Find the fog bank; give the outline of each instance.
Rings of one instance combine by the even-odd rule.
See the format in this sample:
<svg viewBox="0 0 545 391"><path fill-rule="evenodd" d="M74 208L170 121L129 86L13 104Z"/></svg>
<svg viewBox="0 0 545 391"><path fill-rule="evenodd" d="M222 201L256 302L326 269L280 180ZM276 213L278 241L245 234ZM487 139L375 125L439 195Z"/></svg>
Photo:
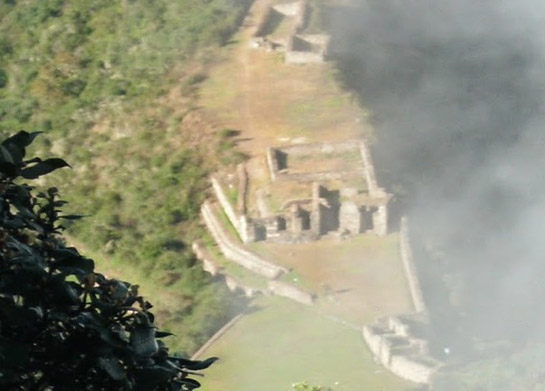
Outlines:
<svg viewBox="0 0 545 391"><path fill-rule="evenodd" d="M399 206L410 216L417 248L421 250L420 265L437 332L449 343L471 343L476 340L504 338L515 339L535 338L545 330L545 259L545 173L545 3L532 0L486 0L478 2L466 0L353 0L351 7L331 10L329 22L343 82L357 93L363 105L370 109L376 128L375 158L380 181L396 192Z"/></svg>

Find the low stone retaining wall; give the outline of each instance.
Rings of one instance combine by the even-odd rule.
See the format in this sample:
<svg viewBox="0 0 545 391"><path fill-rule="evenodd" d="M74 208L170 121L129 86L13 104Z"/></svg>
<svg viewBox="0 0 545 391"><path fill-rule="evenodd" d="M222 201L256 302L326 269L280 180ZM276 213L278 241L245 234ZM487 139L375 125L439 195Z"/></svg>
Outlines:
<svg viewBox="0 0 545 391"><path fill-rule="evenodd" d="M191 360L198 360L209 348L213 344L220 338L236 324L242 317L245 313L241 313L236 316L219 330L200 348L191 356Z"/></svg>
<svg viewBox="0 0 545 391"><path fill-rule="evenodd" d="M399 243L399 248L400 256L402 260L411 296L414 308L415 308L416 312L426 312L426 307L416 268L414 263L412 251L409 238L408 218L403 217L400 224Z"/></svg>
<svg viewBox="0 0 545 391"><path fill-rule="evenodd" d="M247 201L248 181L248 177L246 169L243 163L241 163L237 165L238 187L237 210L240 215L245 215L247 210Z"/></svg>
<svg viewBox="0 0 545 391"><path fill-rule="evenodd" d="M416 313L389 317L390 318L380 320L373 325L364 326L362 331L363 337L377 361L397 376L416 383L430 384L433 375L440 369L442 364L429 356L428 343L424 338L423 331L418 332L417 324L422 328L427 322L426 308L415 265L409 239L408 219L404 217L401 221L399 244L400 254L404 267L411 297Z"/></svg>
<svg viewBox="0 0 545 391"><path fill-rule="evenodd" d="M208 272L214 276L219 275L223 276L227 287L231 292L240 291L247 297L251 298L259 294L270 294L285 297L303 304L311 305L314 301L313 295L290 284L272 280L267 283L267 289L258 288L243 284L235 278L223 272L221 267L201 244L196 241L192 243L192 248L198 259L203 262L203 270Z"/></svg>
<svg viewBox="0 0 545 391"><path fill-rule="evenodd" d="M371 155L369 150L364 142L359 142L358 146L361 158L363 162L363 166L365 178L367 183L369 194L372 196L377 195L377 193L383 193L379 187L377 181L374 167Z"/></svg>
<svg viewBox="0 0 545 391"><path fill-rule="evenodd" d="M248 243L256 241L256 236L255 227L248 218L246 214L238 214L234 209L231 203L228 199L220 183L215 177L211 177L211 183L217 199L232 225L235 229L239 237L243 243ZM246 197L246 194L242 194L243 197Z"/></svg>
<svg viewBox="0 0 545 391"><path fill-rule="evenodd" d="M279 167L278 162L276 155L276 151L274 148L268 147L266 153L267 161L269 169L269 172L271 179L272 182L276 181L277 177L277 172L279 171Z"/></svg>
<svg viewBox="0 0 545 391"><path fill-rule="evenodd" d="M298 144L281 146L271 149L275 149L285 153L290 154L295 156L322 153L345 152L352 150L357 150L359 141L349 140L350 141L338 142L318 142L312 143Z"/></svg>
<svg viewBox="0 0 545 391"><path fill-rule="evenodd" d="M341 179L355 175L359 175L366 174L364 164L353 169L349 170L338 170L304 173L289 173L289 167L285 170L281 170L278 160L279 153L295 156L336 153L343 153L351 150L358 151L359 141L346 141L348 142L330 143L314 143L291 145L267 149L267 161L272 182L277 180L300 181L310 182L315 181L324 181Z"/></svg>
<svg viewBox="0 0 545 391"><path fill-rule="evenodd" d="M192 249L198 259L202 261L203 265L203 270L209 273L213 276L215 276L220 273L221 267L212 257L205 248L203 248L196 240L192 244Z"/></svg>
<svg viewBox="0 0 545 391"><path fill-rule="evenodd" d="M268 2L270 3L266 6L265 10L260 17L257 23L254 31L252 34L252 40L262 38L266 30L269 19L270 18L273 11L274 11L271 2Z"/></svg>
<svg viewBox="0 0 545 391"><path fill-rule="evenodd" d="M224 277L226 285L231 292L235 292L239 289L246 297L251 298L257 295L257 294L261 294L266 293L264 290L253 287L248 286L241 283L234 278L228 275L224 274Z"/></svg>
<svg viewBox="0 0 545 391"><path fill-rule="evenodd" d="M410 338L403 337L393 334L385 333L375 326L364 326L362 330L363 337L377 361L393 373L398 376L409 381L422 384L429 384L433 375L436 373L440 366L438 362L426 358L426 356L421 354L421 348L419 342L412 346ZM406 348L397 348L396 338L406 343Z"/></svg>
<svg viewBox="0 0 545 391"><path fill-rule="evenodd" d="M242 234L240 226L240 218L236 212L228 198L225 193L221 185L217 179L212 176L211 179L211 183L216 197L229 220L241 238L242 240Z"/></svg>
<svg viewBox="0 0 545 391"><path fill-rule="evenodd" d="M220 251L224 254L226 258L255 273L271 279L278 277L279 275L288 271L287 269L267 261L261 258L257 255L243 248L235 243L229 238L229 234L225 232L223 227L214 214L213 207L209 201L205 201L200 209L205 223L209 231L218 245Z"/></svg>
<svg viewBox="0 0 545 391"><path fill-rule="evenodd" d="M314 304L314 299L313 295L298 288L290 284L278 281L268 281L268 289L271 294L288 298L303 304L310 305Z"/></svg>
<svg viewBox="0 0 545 391"><path fill-rule="evenodd" d="M307 173L288 173L280 172L277 176L277 180L280 181L308 182L338 180L344 179L358 174L358 173L362 171L356 170L352 171L330 171Z"/></svg>
<svg viewBox="0 0 545 391"><path fill-rule="evenodd" d="M324 54L306 51L297 51L289 50L291 51L286 51L285 56L285 62L289 64L302 64L315 63L317 64L325 62L325 58Z"/></svg>

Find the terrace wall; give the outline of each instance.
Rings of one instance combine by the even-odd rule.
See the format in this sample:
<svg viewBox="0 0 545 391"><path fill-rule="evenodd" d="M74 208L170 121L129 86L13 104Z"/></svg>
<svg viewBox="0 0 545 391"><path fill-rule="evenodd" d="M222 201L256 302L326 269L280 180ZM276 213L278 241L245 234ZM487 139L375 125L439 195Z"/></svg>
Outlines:
<svg viewBox="0 0 545 391"><path fill-rule="evenodd" d="M300 64L309 63L321 63L325 61L329 50L330 36L323 34L303 35L297 34L293 34L289 39L286 46L285 61L288 63Z"/></svg>
<svg viewBox="0 0 545 391"><path fill-rule="evenodd" d="M227 323L219 330L200 348L192 355L191 360L196 360L200 358L209 348L237 323L242 317L245 313L240 313L232 319Z"/></svg>
<svg viewBox="0 0 545 391"><path fill-rule="evenodd" d="M303 304L310 305L314 304L314 299L313 295L305 291L290 284L274 280L268 281L268 289L271 294L288 298Z"/></svg>
<svg viewBox="0 0 545 391"><path fill-rule="evenodd" d="M303 1L295 1L295 2L276 4L273 7L275 10L284 15L288 16L292 16L300 17L302 10L303 6L304 8Z"/></svg>
<svg viewBox="0 0 545 391"><path fill-rule="evenodd" d="M213 207L209 201L205 201L200 209L205 223L209 231L218 245L219 248L226 258L255 273L271 279L278 277L281 273L286 273L288 270L263 259L257 255L243 248L232 241L222 225L217 219L214 214Z"/></svg>
<svg viewBox="0 0 545 391"><path fill-rule="evenodd" d="M247 209L246 204L247 200L248 182L248 176L244 164L240 163L237 167L238 181L238 188L237 209L238 213L245 216Z"/></svg>
<svg viewBox="0 0 545 391"><path fill-rule="evenodd" d="M299 51L287 50L284 56L285 58L285 62L291 64L303 64L314 63L316 64L325 62L325 56L320 52L316 53L311 51Z"/></svg>
<svg viewBox="0 0 545 391"><path fill-rule="evenodd" d="M330 171L307 173L297 173L281 172L279 161L279 154L283 154L295 156L347 152L351 150L357 150L359 142L353 141L337 143L313 143L292 145L274 148L268 148L267 153L267 160L272 181L280 180L301 181L309 182L318 181L338 180L357 173L364 174L365 172L363 167L359 167L354 170L348 170Z"/></svg>
<svg viewBox="0 0 545 391"><path fill-rule="evenodd" d="M378 187L374 166L371 155L369 150L364 142L359 142L358 146L361 158L363 162L363 166L365 178L367 183L369 194L373 196L376 195L381 195L385 192Z"/></svg>
<svg viewBox="0 0 545 391"><path fill-rule="evenodd" d="M260 17L257 23L254 31L252 35L252 39L263 37L264 34L267 28L268 23L271 16L274 11L272 4L268 4L265 10Z"/></svg>
<svg viewBox="0 0 545 391"><path fill-rule="evenodd" d="M215 276L220 273L221 267L212 257L205 248L202 247L199 242L195 241L192 244L192 249L197 258L202 261L203 265L203 270L209 273L213 276Z"/></svg>
<svg viewBox="0 0 545 391"><path fill-rule="evenodd" d="M425 384L429 384L433 375L436 373L439 367L439 363L420 355L417 350L413 353L396 351L396 346L391 340L391 334L386 334L377 328L372 326L364 326L362 331L364 339L377 361L393 373L402 378L416 383ZM406 342L411 343L410 338Z"/></svg>
<svg viewBox="0 0 545 391"><path fill-rule="evenodd" d="M412 249L410 244L408 218L403 217L400 224L399 243L399 248L400 256L402 260L407 279L412 301L416 312L426 312L426 307L416 268L413 257Z"/></svg>

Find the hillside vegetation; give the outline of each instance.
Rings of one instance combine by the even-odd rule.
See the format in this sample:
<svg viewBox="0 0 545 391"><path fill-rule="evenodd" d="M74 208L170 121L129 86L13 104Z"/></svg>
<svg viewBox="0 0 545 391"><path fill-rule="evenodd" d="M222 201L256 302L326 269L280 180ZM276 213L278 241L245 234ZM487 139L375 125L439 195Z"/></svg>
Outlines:
<svg viewBox="0 0 545 391"><path fill-rule="evenodd" d="M0 4L0 135L5 135L19 129L44 131L37 153L64 157L75 169L60 173L47 185L57 185L70 204L67 209L90 215L84 221L68 227L70 235L94 257L106 259L99 268L107 273L119 271L136 281L140 280L147 295L159 304L159 321L177 335L173 348L182 353L192 352L229 316L235 302L219 284L215 284L196 266L188 245L189 239L198 234L197 220L199 205L204 196L206 172L214 166L214 159L203 159L203 149L196 148L196 137L206 137L199 121L183 121L194 114L193 107L197 84L207 78L203 70L215 47L226 44L240 22L251 0L191 0L179 1L157 0L55 0L27 1L3 0ZM212 138L205 148L219 148L220 158L229 159L230 148Z"/></svg>

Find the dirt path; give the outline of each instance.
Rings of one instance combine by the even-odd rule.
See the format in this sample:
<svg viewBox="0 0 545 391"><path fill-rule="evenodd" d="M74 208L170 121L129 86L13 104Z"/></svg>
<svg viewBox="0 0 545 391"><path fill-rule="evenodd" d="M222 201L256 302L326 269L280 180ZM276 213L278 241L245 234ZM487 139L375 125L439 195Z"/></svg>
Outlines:
<svg viewBox="0 0 545 391"><path fill-rule="evenodd" d="M356 138L370 131L371 127L362 120L362 112L351 100L350 95L339 88L334 78L334 70L330 64L312 64L302 65L284 64L282 53L251 49L249 43L251 35L267 1L257 0L252 7L243 27L234 40L238 42L225 50L221 63L211 70L209 79L203 85L200 104L209 113L227 126L241 131L239 147L251 156L261 155L267 146L300 141L334 140Z"/></svg>

